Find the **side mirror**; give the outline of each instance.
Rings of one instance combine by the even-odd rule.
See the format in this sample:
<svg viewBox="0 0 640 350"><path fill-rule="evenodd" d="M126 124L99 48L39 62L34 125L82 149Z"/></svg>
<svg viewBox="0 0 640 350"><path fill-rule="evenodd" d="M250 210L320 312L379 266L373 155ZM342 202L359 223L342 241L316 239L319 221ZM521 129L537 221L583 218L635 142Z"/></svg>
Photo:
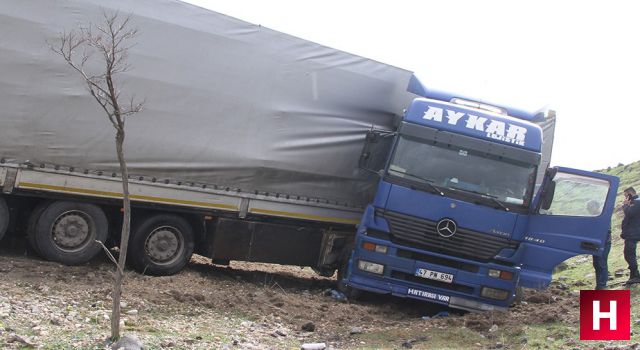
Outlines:
<svg viewBox="0 0 640 350"><path fill-rule="evenodd" d="M395 133L386 131L376 130L368 130L365 136L364 145L358 161L358 167L361 169L371 173L379 174L379 170L384 169L385 163L391 148Z"/></svg>
<svg viewBox="0 0 640 350"><path fill-rule="evenodd" d="M548 184L546 189L544 191L543 196L541 199L541 208L548 211L551 206L554 197L556 185L556 181L550 180Z"/></svg>
<svg viewBox="0 0 640 350"><path fill-rule="evenodd" d="M362 152L359 159L359 168L366 169L369 162L370 156L371 158L371 153L367 151L363 152Z"/></svg>

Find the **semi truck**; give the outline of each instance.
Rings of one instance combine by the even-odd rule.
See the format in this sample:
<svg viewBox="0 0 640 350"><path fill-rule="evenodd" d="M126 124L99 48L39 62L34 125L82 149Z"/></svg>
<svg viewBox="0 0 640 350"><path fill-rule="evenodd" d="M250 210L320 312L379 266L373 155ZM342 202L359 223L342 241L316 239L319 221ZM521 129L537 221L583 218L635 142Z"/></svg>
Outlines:
<svg viewBox="0 0 640 350"><path fill-rule="evenodd" d="M179 272L196 253L223 265L235 260L307 266L326 277L338 273L338 287L355 297L356 291L368 291L430 301L472 311L503 309L513 300L517 286L543 288L549 283L553 266L574 255L601 253L618 184L618 178L579 170L548 167L555 115L549 111L529 112L426 87L409 71L340 51L178 1L66 0L56 1L32 0L0 4L0 177L0 239L8 231L25 233L31 249L44 258L66 264L83 264L102 251L96 241L116 245L121 218L121 190L112 129L77 74L49 49L62 32L99 22L105 12L125 13L140 32L128 54L132 69L118 76L123 87L146 99L145 110L128 121L125 154L129 165L133 223L128 259L134 269L144 274L165 275ZM600 212L594 215L584 207L594 200ZM90 61L88 69L101 69Z"/></svg>

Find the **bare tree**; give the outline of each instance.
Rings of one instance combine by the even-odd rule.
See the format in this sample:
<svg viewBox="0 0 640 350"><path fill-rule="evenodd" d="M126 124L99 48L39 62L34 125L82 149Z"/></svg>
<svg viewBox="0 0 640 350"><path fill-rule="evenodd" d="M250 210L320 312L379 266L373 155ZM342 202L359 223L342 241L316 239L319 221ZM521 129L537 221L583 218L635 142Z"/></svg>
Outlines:
<svg viewBox="0 0 640 350"><path fill-rule="evenodd" d="M103 110L116 131L116 150L120 168L122 184L124 215L122 226L120 252L118 262L105 247L105 250L115 264L116 268L112 298L113 302L111 321L112 339L120 339L120 303L130 230L131 211L128 184L128 172L124 154L125 124L127 118L141 111L144 102L136 102L132 95L124 104L119 84L116 79L119 74L127 71L131 67L128 63L128 52L132 46L131 39L137 35L137 29L129 28L130 17L120 18L119 13L109 14L105 12L103 16L103 23L98 25L90 23L88 27L73 31L61 33L59 46L50 46L57 54L61 55L74 70L82 76L90 93ZM94 55L100 57L96 59L99 73L91 73L88 67L93 60Z"/></svg>

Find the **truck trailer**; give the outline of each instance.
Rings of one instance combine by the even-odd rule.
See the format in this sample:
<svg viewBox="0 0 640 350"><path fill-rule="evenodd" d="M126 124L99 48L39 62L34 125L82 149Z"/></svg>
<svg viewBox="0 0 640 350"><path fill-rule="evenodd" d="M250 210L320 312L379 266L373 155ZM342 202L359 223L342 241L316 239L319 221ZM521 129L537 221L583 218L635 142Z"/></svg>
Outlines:
<svg viewBox="0 0 640 350"><path fill-rule="evenodd" d="M353 295L360 290L425 300L473 311L507 308L518 286L543 288L550 282L553 266L576 254L601 253L618 183L615 177L566 168L548 168L555 117L550 111L530 112L427 88L409 71L327 47L178 1L27 0L0 4L0 176L0 238L8 231L25 232L31 248L44 258L66 264L83 264L98 255L101 248L95 241L117 244L121 215L121 192L112 128L78 76L49 47L62 33L101 20L103 12L125 13L140 33L128 56L133 68L120 77L126 89L146 98L145 110L128 121L125 153L129 166L133 219L128 261L140 273L163 275L179 272L196 252L221 265L236 260L308 266L326 277L338 272L339 287ZM600 211L596 216L583 210L587 202L596 201Z"/></svg>

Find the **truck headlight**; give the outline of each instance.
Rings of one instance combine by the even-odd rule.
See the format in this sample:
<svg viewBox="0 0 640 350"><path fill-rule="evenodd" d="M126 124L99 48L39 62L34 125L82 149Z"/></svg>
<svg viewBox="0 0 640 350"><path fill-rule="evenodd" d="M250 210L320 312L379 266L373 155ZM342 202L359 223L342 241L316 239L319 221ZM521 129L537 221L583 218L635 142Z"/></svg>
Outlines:
<svg viewBox="0 0 640 350"><path fill-rule="evenodd" d="M384 272L384 265L371 262L363 260L359 260L358 263L358 268L361 270L371 273L382 275Z"/></svg>
<svg viewBox="0 0 640 350"><path fill-rule="evenodd" d="M488 272L488 276L505 280L509 280L513 279L513 273L508 271L503 271L495 269L489 269Z"/></svg>
<svg viewBox="0 0 640 350"><path fill-rule="evenodd" d="M506 290L498 289L487 287L482 287L481 294L481 296L486 298L498 300L505 300L509 298L510 292Z"/></svg>
<svg viewBox="0 0 640 350"><path fill-rule="evenodd" d="M387 246L382 245L378 245L370 242L363 242L362 246L364 250L374 251L378 253L386 254L387 252Z"/></svg>

